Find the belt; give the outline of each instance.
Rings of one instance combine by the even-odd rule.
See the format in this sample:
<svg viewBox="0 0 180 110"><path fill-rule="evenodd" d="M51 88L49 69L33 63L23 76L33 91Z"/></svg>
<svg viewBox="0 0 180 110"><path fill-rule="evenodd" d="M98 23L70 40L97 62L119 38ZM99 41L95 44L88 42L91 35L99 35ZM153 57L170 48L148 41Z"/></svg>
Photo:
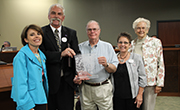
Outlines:
<svg viewBox="0 0 180 110"><path fill-rule="evenodd" d="M105 81L98 83L93 83L83 82L86 84L92 86L99 86L104 84L108 84L109 83L107 78Z"/></svg>

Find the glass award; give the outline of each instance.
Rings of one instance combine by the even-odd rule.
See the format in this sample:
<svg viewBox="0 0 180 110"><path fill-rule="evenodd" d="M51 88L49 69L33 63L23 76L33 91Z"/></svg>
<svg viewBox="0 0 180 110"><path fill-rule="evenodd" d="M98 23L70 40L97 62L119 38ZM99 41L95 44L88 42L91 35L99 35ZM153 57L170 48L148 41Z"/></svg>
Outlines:
<svg viewBox="0 0 180 110"><path fill-rule="evenodd" d="M91 79L100 77L97 75L99 74L97 74L94 72L96 63L97 62L97 58L95 54L79 54L75 56L76 68L76 70L78 74L78 78L82 79L83 78L87 78Z"/></svg>

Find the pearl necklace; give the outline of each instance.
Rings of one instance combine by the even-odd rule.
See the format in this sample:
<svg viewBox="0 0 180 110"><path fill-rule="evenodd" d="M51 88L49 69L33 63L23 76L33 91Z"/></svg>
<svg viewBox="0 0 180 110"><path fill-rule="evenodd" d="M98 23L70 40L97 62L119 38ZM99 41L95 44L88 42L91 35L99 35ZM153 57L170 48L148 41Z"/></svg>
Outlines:
<svg viewBox="0 0 180 110"><path fill-rule="evenodd" d="M123 59L120 54L120 58L121 58L120 62L124 62L124 60L127 56L129 52L128 52L124 58Z"/></svg>

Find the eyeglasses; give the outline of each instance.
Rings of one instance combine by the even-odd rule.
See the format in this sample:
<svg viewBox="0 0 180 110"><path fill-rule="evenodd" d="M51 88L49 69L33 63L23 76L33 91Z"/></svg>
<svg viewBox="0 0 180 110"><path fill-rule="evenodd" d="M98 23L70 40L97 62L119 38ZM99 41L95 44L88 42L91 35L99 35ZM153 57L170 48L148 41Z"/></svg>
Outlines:
<svg viewBox="0 0 180 110"><path fill-rule="evenodd" d="M98 28L88 28L87 31L90 32L93 30L95 32L96 32L100 29Z"/></svg>
<svg viewBox="0 0 180 110"><path fill-rule="evenodd" d="M117 43L122 44L124 43L126 45L130 43L128 42L123 42L121 41Z"/></svg>

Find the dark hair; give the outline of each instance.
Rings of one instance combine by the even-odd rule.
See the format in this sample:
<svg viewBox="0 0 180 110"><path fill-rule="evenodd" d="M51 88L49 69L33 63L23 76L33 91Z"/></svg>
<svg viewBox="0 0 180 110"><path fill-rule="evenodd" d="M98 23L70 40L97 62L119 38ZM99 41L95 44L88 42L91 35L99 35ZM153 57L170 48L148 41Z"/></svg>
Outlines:
<svg viewBox="0 0 180 110"><path fill-rule="evenodd" d="M27 31L30 29L36 30L38 32L42 35L43 38L43 32L40 26L38 26L34 24L29 24L31 25L26 26L23 30L21 34L21 41L24 47L26 44L27 44L24 39L27 38Z"/></svg>
<svg viewBox="0 0 180 110"><path fill-rule="evenodd" d="M131 42L132 38L131 40L131 35L130 34L126 32L123 32L119 34L117 39L117 43L121 37L126 37L129 41L130 44Z"/></svg>

